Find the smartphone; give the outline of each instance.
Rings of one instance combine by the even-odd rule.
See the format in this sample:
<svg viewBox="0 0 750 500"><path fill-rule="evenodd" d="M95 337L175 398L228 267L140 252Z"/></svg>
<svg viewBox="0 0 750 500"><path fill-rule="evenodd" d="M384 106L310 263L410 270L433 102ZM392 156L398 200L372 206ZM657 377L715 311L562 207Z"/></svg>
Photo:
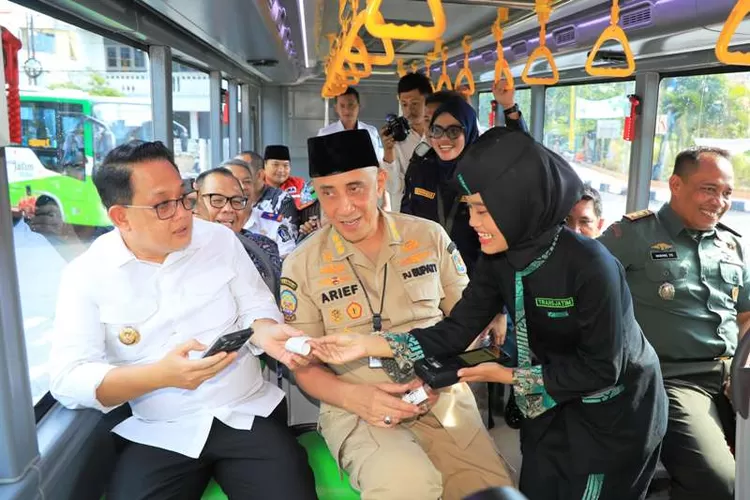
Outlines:
<svg viewBox="0 0 750 500"><path fill-rule="evenodd" d="M252 336L254 332L252 328L245 329L223 335L217 339L213 343L205 352L202 356L202 358L209 357L220 352L230 353L239 350L248 340Z"/></svg>

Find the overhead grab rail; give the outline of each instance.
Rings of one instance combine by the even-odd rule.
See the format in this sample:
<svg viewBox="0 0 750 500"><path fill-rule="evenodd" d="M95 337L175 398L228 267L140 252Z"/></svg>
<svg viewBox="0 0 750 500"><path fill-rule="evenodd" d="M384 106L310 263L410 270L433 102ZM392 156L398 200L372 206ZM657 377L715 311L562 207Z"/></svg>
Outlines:
<svg viewBox="0 0 750 500"><path fill-rule="evenodd" d="M726 21L718 39L715 49L716 56L719 61L725 64L734 65L750 66L750 52L739 52L741 51L730 52L729 47L731 40L739 26L750 11L750 0L738 0Z"/></svg>
<svg viewBox="0 0 750 500"><path fill-rule="evenodd" d="M433 22L433 26L415 25L399 25L392 23L386 23L380 11L380 8L383 0L368 0L367 10L366 8L367 16L365 26L368 31L372 36L383 39L394 39L420 41L432 41L441 37L445 31L446 27L446 21L445 14L441 0L426 0L431 13Z"/></svg>
<svg viewBox="0 0 750 500"><path fill-rule="evenodd" d="M509 65L504 56L504 50L502 45L502 41L504 37L504 32L502 25L509 20L509 9L506 7L501 7L497 9L497 18L495 23L492 27L492 33L496 41L497 45L496 51L497 59L495 63L494 78L495 85L503 79L505 82L505 90L514 90L514 79Z"/></svg>
<svg viewBox="0 0 750 500"><path fill-rule="evenodd" d="M471 43L471 38L468 34L463 37L461 44L464 54L463 66L457 75L454 87L456 89L460 89L464 80L468 86L468 89L465 95L470 96L474 95L475 91L475 83L473 74L470 68L470 55L472 46Z"/></svg>
<svg viewBox="0 0 750 500"><path fill-rule="evenodd" d="M522 80L529 85L556 85L559 81L559 73L555 62L552 53L546 45L546 26L549 20L551 10L551 0L536 0L535 9L540 24L539 45L532 53L528 59L522 74ZM550 67L552 73L552 77L530 77L529 73L533 64L538 59L545 59Z"/></svg>
<svg viewBox="0 0 750 500"><path fill-rule="evenodd" d="M365 49L365 52L351 53L347 55L347 59L355 63L364 64L368 63L372 66L384 66L392 64L395 58L395 50L391 39L381 39L385 52L383 55L369 55ZM365 44L357 34L364 25L367 14L364 10L355 15L351 25L351 30L355 32L356 40L356 44L359 45L358 41L362 41L362 47ZM382 20L382 15L377 13L380 17Z"/></svg>
<svg viewBox="0 0 750 500"><path fill-rule="evenodd" d="M585 69L588 74L594 76L623 78L632 75L635 70L635 60L626 34L619 24L620 11L619 6L619 0L613 0L611 11L610 25L604 30L589 53L588 58L585 65ZM605 41L616 41L620 43L626 56L626 67L594 67L594 60Z"/></svg>
<svg viewBox="0 0 750 500"><path fill-rule="evenodd" d="M436 85L436 91L440 91L444 89L453 90L452 82L448 74L447 66L448 52L448 48L444 46L441 38L436 41L436 50L441 54L442 62L442 71L439 79Z"/></svg>

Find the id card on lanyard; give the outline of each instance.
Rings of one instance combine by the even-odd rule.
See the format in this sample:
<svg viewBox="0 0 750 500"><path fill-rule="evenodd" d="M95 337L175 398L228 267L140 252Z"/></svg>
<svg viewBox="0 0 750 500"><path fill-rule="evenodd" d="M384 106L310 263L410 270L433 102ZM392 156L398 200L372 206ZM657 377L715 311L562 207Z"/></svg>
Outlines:
<svg viewBox="0 0 750 500"><path fill-rule="evenodd" d="M384 305L384 300L387 281L387 272L388 266L386 262L383 273L383 283L381 297L380 309L377 313L373 310L369 295L363 283L351 261L347 256L347 261L361 288L365 296L366 302L372 315L372 322L373 330L376 334L382 331L382 313ZM382 368L382 363L380 358L374 357L369 357L368 367L372 369L378 369Z"/></svg>

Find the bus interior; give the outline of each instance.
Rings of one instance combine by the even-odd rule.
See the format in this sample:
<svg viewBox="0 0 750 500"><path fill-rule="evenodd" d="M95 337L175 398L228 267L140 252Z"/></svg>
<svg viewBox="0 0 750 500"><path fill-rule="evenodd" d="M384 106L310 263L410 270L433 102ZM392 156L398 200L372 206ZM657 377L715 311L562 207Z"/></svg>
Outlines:
<svg viewBox="0 0 750 500"><path fill-rule="evenodd" d="M245 150L261 151L269 144L288 144L293 175L308 179L307 139L336 119L333 98L351 83L361 95L360 120L381 128L388 114L401 113L396 90L399 74L425 72L437 87L456 87L469 94L483 128L500 124L503 116L492 106L492 87L499 75L510 76L517 102L534 138L567 159L584 182L601 191L606 225L635 210L655 209L669 199L668 179L676 154L687 147L714 144L734 154L735 186L731 209L722 221L740 233L750 233L750 21L748 0L614 0L581 0L212 0L0 0L7 99L0 106L0 142L3 164L0 173L0 367L0 499L100 499L118 452L108 431L122 418L125 407L111 413L63 408L48 392L48 366L60 270L110 225L91 181L92 171L110 149L131 139L160 140L170 147L185 182ZM313 440L319 406L296 386L292 373L269 370L269 376L285 388L291 426ZM12 226L11 210L31 201L30 218L44 206L50 220L25 235L26 243L44 233L45 246L25 246ZM737 436L737 499L750 499L746 451ZM491 433L506 456L519 458L517 432L500 424ZM374 4L388 23L378 28L393 38L374 36L361 22ZM320 499L359 498L344 484L318 488ZM316 473L337 477L335 465L319 441L313 459L325 462ZM340 55L352 25L360 29L351 36L360 47L348 56L369 64L345 62ZM737 424L745 424L750 391L745 393ZM619 27L625 38L599 40L612 27ZM747 341L737 351L747 357ZM223 498L219 490L203 498ZM669 498L656 490L651 498ZM13 105L13 89L20 105Z"/></svg>

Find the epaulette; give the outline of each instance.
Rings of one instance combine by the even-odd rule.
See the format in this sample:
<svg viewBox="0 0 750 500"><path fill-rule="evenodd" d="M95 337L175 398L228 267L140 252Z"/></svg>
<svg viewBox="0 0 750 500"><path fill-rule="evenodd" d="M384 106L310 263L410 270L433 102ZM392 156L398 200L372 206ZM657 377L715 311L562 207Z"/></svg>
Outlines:
<svg viewBox="0 0 750 500"><path fill-rule="evenodd" d="M733 229L720 222L715 226L718 228L729 232L734 235L738 237L742 237L742 234L741 234Z"/></svg>
<svg viewBox="0 0 750 500"><path fill-rule="evenodd" d="M655 215L653 211L646 209L623 215L623 218L633 222Z"/></svg>

